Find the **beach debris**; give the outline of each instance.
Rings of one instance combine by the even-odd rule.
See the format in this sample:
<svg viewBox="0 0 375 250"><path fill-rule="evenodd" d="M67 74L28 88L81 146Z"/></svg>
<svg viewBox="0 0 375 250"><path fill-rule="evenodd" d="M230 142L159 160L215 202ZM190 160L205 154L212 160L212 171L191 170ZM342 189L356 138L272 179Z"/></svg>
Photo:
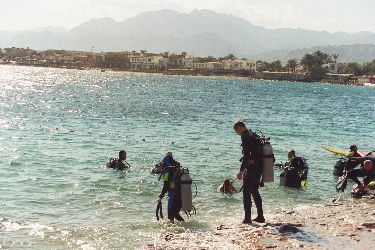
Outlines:
<svg viewBox="0 0 375 250"><path fill-rule="evenodd" d="M296 225L290 224L284 224L280 225L279 229L278 229L280 233L296 233L300 231L297 227Z"/></svg>
<svg viewBox="0 0 375 250"><path fill-rule="evenodd" d="M284 213L286 214L293 214L297 212L295 211L291 210L293 211L288 211Z"/></svg>
<svg viewBox="0 0 375 250"><path fill-rule="evenodd" d="M173 239L174 235L172 234L168 234L163 238L167 241L169 241Z"/></svg>
<svg viewBox="0 0 375 250"><path fill-rule="evenodd" d="M220 225L215 229L219 230L228 229L230 228L223 224L221 225Z"/></svg>
<svg viewBox="0 0 375 250"><path fill-rule="evenodd" d="M375 222L370 222L366 223L362 223L361 226L363 226L367 228L370 228L375 229Z"/></svg>

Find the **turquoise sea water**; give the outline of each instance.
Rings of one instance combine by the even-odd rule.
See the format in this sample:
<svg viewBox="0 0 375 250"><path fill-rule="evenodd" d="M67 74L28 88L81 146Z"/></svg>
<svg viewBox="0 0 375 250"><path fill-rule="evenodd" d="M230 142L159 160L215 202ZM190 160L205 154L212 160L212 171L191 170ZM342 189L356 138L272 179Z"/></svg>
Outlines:
<svg viewBox="0 0 375 250"><path fill-rule="evenodd" d="M270 214L297 206L325 202L337 196L334 187L336 181L332 174L332 169L337 157L321 149L322 144L345 150L354 142L364 151L375 150L375 88L303 83L263 81L123 73L6 66L0 66L0 244L2 248L23 249L88 249L145 248L149 244L161 241L169 233L209 229L220 223L242 221L242 195L222 196L215 191L225 177L233 179L238 170L241 155L240 138L233 132L232 125L235 120L242 119L252 128L261 130L271 137L277 161L285 161L288 150L295 149L298 155L307 158L310 169L308 190L302 191L279 187L277 181L261 189L266 213ZM155 215L156 200L162 185L150 171L168 150L172 150L176 159L189 168L198 188L198 194L194 201L198 214L186 223L173 225L163 222L156 222ZM114 171L103 167L110 157L117 157L119 149L126 149L132 170L125 172ZM235 186L240 188L242 182L234 181Z"/></svg>

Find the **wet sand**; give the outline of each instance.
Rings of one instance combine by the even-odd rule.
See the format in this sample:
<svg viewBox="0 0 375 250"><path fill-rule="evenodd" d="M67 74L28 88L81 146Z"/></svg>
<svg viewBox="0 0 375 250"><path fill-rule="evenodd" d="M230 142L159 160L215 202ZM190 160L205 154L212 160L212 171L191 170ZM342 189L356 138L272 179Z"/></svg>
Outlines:
<svg viewBox="0 0 375 250"><path fill-rule="evenodd" d="M330 204L308 206L290 211L281 211L274 215L268 215L266 218L266 223L254 223L250 225L245 225L235 221L233 224L219 225L211 230L206 232L194 232L166 235L165 242L160 245L147 245L151 249L295 249L299 248L310 249L372 249L375 245L375 200L373 196L368 198L339 200Z"/></svg>

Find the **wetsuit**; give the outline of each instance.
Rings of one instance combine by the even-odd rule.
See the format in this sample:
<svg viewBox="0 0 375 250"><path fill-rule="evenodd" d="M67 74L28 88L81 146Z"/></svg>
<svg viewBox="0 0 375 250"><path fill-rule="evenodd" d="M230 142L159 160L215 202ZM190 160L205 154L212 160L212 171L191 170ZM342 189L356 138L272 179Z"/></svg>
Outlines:
<svg viewBox="0 0 375 250"><path fill-rule="evenodd" d="M261 159L262 155L262 148L259 136L252 132L247 130L241 135L242 147L242 151L243 155L242 160L240 171L244 171L243 186L243 200L245 216L244 222L251 222L251 207L252 205L251 196L253 197L257 210L258 217L263 217L262 201L261 197L259 193L259 186L262 174L262 163Z"/></svg>
<svg viewBox="0 0 375 250"><path fill-rule="evenodd" d="M297 188L301 187L301 181L307 179L308 168L304 158L300 157L292 157L289 162L289 166L286 168L287 172L287 179L286 186L291 187Z"/></svg>
<svg viewBox="0 0 375 250"><path fill-rule="evenodd" d="M123 162L118 159L113 159L110 163L108 167L111 168L115 169L122 170L129 167L129 166L124 164Z"/></svg>
<svg viewBox="0 0 375 250"><path fill-rule="evenodd" d="M368 172L364 170L363 166L360 166L362 167L358 169L354 168L350 169L346 168L347 170L347 178L348 178L354 181L356 184L361 185L361 183L358 179L358 177L364 177L363 180L364 185L368 185L371 181L375 179L375 167L373 167L371 171ZM355 165L352 163L363 164L364 160L369 160L369 158L367 157L360 157L356 158L352 158L351 161L352 159L351 165ZM375 159L370 159L372 162L373 166L375 166Z"/></svg>
<svg viewBox="0 0 375 250"><path fill-rule="evenodd" d="M184 221L184 220L179 213L182 207L181 194L181 186L178 169L177 167L172 167L170 164L163 172L163 187L161 192L158 198L162 199L168 191L168 219L172 221L175 219L179 221ZM176 163L172 157L167 156L162 160L168 164Z"/></svg>

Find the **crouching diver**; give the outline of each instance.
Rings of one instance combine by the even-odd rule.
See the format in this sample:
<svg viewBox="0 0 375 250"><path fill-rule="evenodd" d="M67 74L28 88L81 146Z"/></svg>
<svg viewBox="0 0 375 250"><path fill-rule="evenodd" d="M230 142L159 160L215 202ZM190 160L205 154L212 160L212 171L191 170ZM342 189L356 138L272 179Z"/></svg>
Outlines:
<svg viewBox="0 0 375 250"><path fill-rule="evenodd" d="M179 213L182 207L181 194L181 182L179 176L179 171L181 171L181 167L180 164L175 164L176 161L174 160L171 152L168 152L166 156L164 157L163 162L165 162L167 166L161 174L160 178L163 177L163 187L161 192L159 195L158 203L158 207L161 206L161 200L165 195L168 191L168 218L172 223L175 219L179 221L184 221L184 220Z"/></svg>
<svg viewBox="0 0 375 250"><path fill-rule="evenodd" d="M355 169L349 170L346 174L347 178L348 178L354 181L357 185L357 187L353 189L353 192L356 192L365 190L367 186L371 181L375 179L375 168L373 162L370 160L364 160L363 163L359 169ZM363 185L358 179L358 177L363 177Z"/></svg>
<svg viewBox="0 0 375 250"><path fill-rule="evenodd" d="M125 150L121 150L119 153L119 158L111 158L109 162L105 165L109 168L117 169L118 170L122 170L126 168L129 168L130 166L126 161L127 155Z"/></svg>
<svg viewBox="0 0 375 250"><path fill-rule="evenodd" d="M364 191L369 183L373 180L375 180L375 158L365 157L353 157L346 161L343 173L341 180L337 183L336 188L337 192L344 191L347 185L347 180L350 179L354 181L357 185L357 187L353 189L353 196L358 192ZM358 179L358 177L363 177L363 185ZM358 169L357 166L361 166Z"/></svg>

